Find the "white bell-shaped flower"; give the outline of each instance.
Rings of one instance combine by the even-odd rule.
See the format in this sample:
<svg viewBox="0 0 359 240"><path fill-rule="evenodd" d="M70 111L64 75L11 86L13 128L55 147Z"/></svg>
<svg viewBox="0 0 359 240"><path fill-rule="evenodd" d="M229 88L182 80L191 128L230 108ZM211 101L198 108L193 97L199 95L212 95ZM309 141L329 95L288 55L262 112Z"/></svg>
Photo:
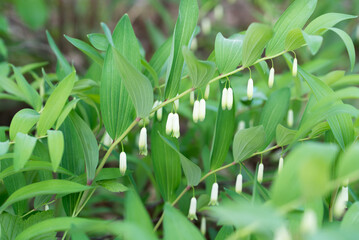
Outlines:
<svg viewBox="0 0 359 240"><path fill-rule="evenodd" d="M242 174L238 174L236 179L235 190L238 194L242 193L242 191L243 179Z"/></svg>
<svg viewBox="0 0 359 240"><path fill-rule="evenodd" d="M179 115L176 113L174 113L173 116L173 135L175 138L179 138L180 134L180 128L179 119Z"/></svg>
<svg viewBox="0 0 359 240"><path fill-rule="evenodd" d="M297 76L297 70L298 66L296 65L298 65L297 60L297 58L294 58L293 62L292 71L292 76L295 77Z"/></svg>
<svg viewBox="0 0 359 240"><path fill-rule="evenodd" d="M210 91L210 86L208 83L205 89L204 98L206 101L209 97Z"/></svg>
<svg viewBox="0 0 359 240"><path fill-rule="evenodd" d="M190 47L192 51L196 51L198 47L198 41L196 37L195 36L192 40L191 45L191 47Z"/></svg>
<svg viewBox="0 0 359 240"><path fill-rule="evenodd" d="M174 102L174 110L177 111L178 111L179 107L179 99L176 99ZM178 97L178 94L177 95Z"/></svg>
<svg viewBox="0 0 359 240"><path fill-rule="evenodd" d="M268 83L269 88L272 88L274 83L274 81L275 71L273 67L270 69L268 81Z"/></svg>
<svg viewBox="0 0 359 240"><path fill-rule="evenodd" d="M49 205L47 203L44 207L44 210L47 211L49 210Z"/></svg>
<svg viewBox="0 0 359 240"><path fill-rule="evenodd" d="M288 112L287 119L287 123L288 127L291 127L289 128L293 127L294 121L294 114L292 109L289 109Z"/></svg>
<svg viewBox="0 0 359 240"><path fill-rule="evenodd" d="M147 131L145 127L142 127L141 132L140 130L139 145L139 151L141 155L147 156Z"/></svg>
<svg viewBox="0 0 359 240"><path fill-rule="evenodd" d="M222 5L220 4L218 4L214 9L214 16L216 20L221 20L223 17L224 10Z"/></svg>
<svg viewBox="0 0 359 240"><path fill-rule="evenodd" d="M205 17L204 17L201 22L201 28L204 35L208 35L211 31L211 22L209 18Z"/></svg>
<svg viewBox="0 0 359 240"><path fill-rule="evenodd" d="M272 239L277 240L291 240L292 238L287 228L283 225L281 227L277 228L274 234L274 238Z"/></svg>
<svg viewBox="0 0 359 240"><path fill-rule="evenodd" d="M192 221L193 219L197 220L196 212L197 206L197 201L195 197L192 197L190 203L189 211L188 216L188 218Z"/></svg>
<svg viewBox="0 0 359 240"><path fill-rule="evenodd" d="M209 205L215 206L213 205L218 205L218 183L214 182L216 183L213 183L211 191L211 192L210 200Z"/></svg>
<svg viewBox="0 0 359 240"><path fill-rule="evenodd" d="M307 235L309 235L315 233L317 229L317 218L315 213L313 210L309 209L304 212L301 222L300 231L301 229L302 234Z"/></svg>
<svg viewBox="0 0 359 240"><path fill-rule="evenodd" d="M122 176L126 174L125 173L127 169L127 159L126 154L125 152L121 152L120 154L119 165L120 172Z"/></svg>
<svg viewBox="0 0 359 240"><path fill-rule="evenodd" d="M199 116L199 112L200 104L198 100L197 99L194 103L193 112L193 120L196 124L198 122Z"/></svg>
<svg viewBox="0 0 359 240"><path fill-rule="evenodd" d="M338 218L339 218L343 215L346 208L346 204L348 200L348 187L345 187L343 186L340 191L336 199L334 206L334 215Z"/></svg>
<svg viewBox="0 0 359 240"><path fill-rule="evenodd" d="M257 177L257 181L260 183L262 183L263 179L264 167L263 163L260 163L258 169Z"/></svg>
<svg viewBox="0 0 359 240"><path fill-rule="evenodd" d="M103 138L103 144L108 147L113 143L113 140L110 136L106 130L104 137Z"/></svg>
<svg viewBox="0 0 359 240"><path fill-rule="evenodd" d="M278 173L280 173L283 167L283 161L284 161L283 157L280 157L278 165Z"/></svg>
<svg viewBox="0 0 359 240"><path fill-rule="evenodd" d="M245 129L245 121L241 120L238 125L238 130L242 130Z"/></svg>
<svg viewBox="0 0 359 240"><path fill-rule="evenodd" d="M227 109L230 110L232 109L233 103L233 92L232 88L228 88L227 95L227 100L226 98L227 102L226 100L227 104L225 105L227 105Z"/></svg>
<svg viewBox="0 0 359 240"><path fill-rule="evenodd" d="M248 81L247 88L247 94L248 100L252 100L253 96L253 81L251 77Z"/></svg>
<svg viewBox="0 0 359 240"><path fill-rule="evenodd" d="M157 120L160 121L162 120L163 108L159 108L157 111L156 116L157 114ZM162 104L162 101L160 101L158 105Z"/></svg>
<svg viewBox="0 0 359 240"><path fill-rule="evenodd" d="M206 218L204 217L202 217L201 221L200 230L203 235L207 234L206 233Z"/></svg>
<svg viewBox="0 0 359 240"><path fill-rule="evenodd" d="M190 94L190 104L193 105L195 100L195 95L194 91L191 91Z"/></svg>
<svg viewBox="0 0 359 240"><path fill-rule="evenodd" d="M222 108L224 111L227 107L227 96L228 90L227 88L223 88L222 93L222 97L221 102Z"/></svg>
<svg viewBox="0 0 359 240"><path fill-rule="evenodd" d="M199 119L200 121L204 121L206 114L206 103L204 99L201 99L199 103Z"/></svg>
<svg viewBox="0 0 359 240"><path fill-rule="evenodd" d="M168 116L166 124L166 134L168 135L172 134L173 130L173 119L174 115L172 112L168 114Z"/></svg>

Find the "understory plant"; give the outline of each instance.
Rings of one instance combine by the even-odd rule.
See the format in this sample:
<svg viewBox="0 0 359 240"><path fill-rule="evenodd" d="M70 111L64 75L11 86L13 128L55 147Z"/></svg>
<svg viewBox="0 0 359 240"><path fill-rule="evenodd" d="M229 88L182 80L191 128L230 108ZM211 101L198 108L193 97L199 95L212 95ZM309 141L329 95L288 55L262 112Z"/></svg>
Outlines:
<svg viewBox="0 0 359 240"><path fill-rule="evenodd" d="M19 67L6 62L0 64L0 98L24 102L29 106L15 113L10 125L0 127L0 177L2 189L0 213L1 239L97 239L104 236L113 239L280 239L359 239L359 221L358 184L359 176L358 111L355 100L359 98L359 75L351 73L355 67L355 50L350 35L336 26L339 22L353 21L356 16L339 13L326 13L309 21L317 5L317 0L294 0L274 24L252 23L247 30L230 36L218 33L213 44L213 51L206 60L200 60L195 50L199 33L211 31L209 19L202 17L199 25L199 6L196 0L181 0L177 20L172 34L155 52L148 63L143 47L137 39L128 15L122 16L113 31L104 23L100 23L104 33L88 33L88 42L65 35L66 40L90 59L91 63L85 74L80 75L59 50L50 33L46 32L49 44L57 59L56 73L48 73L43 70L44 63L34 63ZM343 66L349 71L337 70L333 62L326 61L324 53L316 58L319 50L325 51L324 37L327 33L336 38L334 46L346 49L350 64ZM216 7L217 15L222 13Z"/></svg>

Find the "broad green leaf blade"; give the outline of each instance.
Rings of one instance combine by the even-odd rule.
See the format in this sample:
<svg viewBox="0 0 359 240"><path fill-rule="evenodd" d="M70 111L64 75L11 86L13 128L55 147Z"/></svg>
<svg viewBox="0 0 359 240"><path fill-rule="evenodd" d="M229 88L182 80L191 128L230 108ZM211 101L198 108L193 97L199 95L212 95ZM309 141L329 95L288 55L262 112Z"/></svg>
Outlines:
<svg viewBox="0 0 359 240"><path fill-rule="evenodd" d="M0 214L0 222L1 238L4 240L10 240L15 239L16 236L23 231L24 227L24 223L21 217L20 216L12 215L8 213L4 213Z"/></svg>
<svg viewBox="0 0 359 240"><path fill-rule="evenodd" d="M359 152L359 145L356 143L351 146L340 156L336 170L337 178L340 178L344 180L352 178L356 176L357 176L359 169L359 163L357 159Z"/></svg>
<svg viewBox="0 0 359 240"><path fill-rule="evenodd" d="M54 180L49 180L30 184L23 187L19 189L9 196L5 203L0 207L0 212L2 212L9 206L16 202L34 197L39 195L52 194L66 194L84 191L92 188L93 187L86 186L73 182L67 180L63 180L53 179Z"/></svg>
<svg viewBox="0 0 359 240"><path fill-rule="evenodd" d="M234 100L234 104L231 110L223 110L220 102L218 106L217 115L212 146L210 157L210 169L213 170L221 167L225 160L229 150L230 146L233 141L233 137L235 130L235 119L236 105ZM225 83L219 84L221 94L224 87ZM222 100L222 94L220 98Z"/></svg>
<svg viewBox="0 0 359 240"><path fill-rule="evenodd" d="M359 223L359 202L355 202L354 204L350 206L349 210L346 212L342 221L341 226L343 228L349 228L356 229Z"/></svg>
<svg viewBox="0 0 359 240"><path fill-rule="evenodd" d="M213 62L207 61L203 61L197 60L197 59L194 55L187 47L183 47L182 49L182 53L187 66L189 75L192 81L192 84L194 88L200 88L204 86L206 86L209 81L213 76L215 71L215 65Z"/></svg>
<svg viewBox="0 0 359 240"><path fill-rule="evenodd" d="M146 229L149 233L153 231L153 225L149 215L148 214L140 198L135 191L135 190L132 189L126 193L125 206L125 220L134 224L141 227L142 229Z"/></svg>
<svg viewBox="0 0 359 240"><path fill-rule="evenodd" d="M265 47L268 42L272 36L272 29L268 26L264 24L254 23L252 23L248 28L246 32L245 37L243 43L243 52L242 61L243 67L248 67L250 66L258 60L262 54Z"/></svg>
<svg viewBox="0 0 359 240"><path fill-rule="evenodd" d="M183 67L184 61L182 54L182 46L188 46L191 38L195 29L198 19L199 10L197 1L189 0L182 0L180 3L178 17L174 31L172 43L171 52L167 69L166 80L165 95L165 99L167 99L175 97L179 90Z"/></svg>
<svg viewBox="0 0 359 240"><path fill-rule="evenodd" d="M65 78L60 82L52 93L47 101L43 110L41 113L40 118L37 125L38 135L43 137L49 129L54 125L69 97L73 87L76 77L76 73L72 72Z"/></svg>
<svg viewBox="0 0 359 240"><path fill-rule="evenodd" d="M124 185L118 182L118 180L114 179L110 180L108 180L98 181L97 184L107 190L111 192L115 192L116 193L120 192L124 192L128 190L128 188Z"/></svg>
<svg viewBox="0 0 359 240"><path fill-rule="evenodd" d="M164 144L159 133L164 137L166 133L166 120L168 115L163 108L163 117L161 122L154 121L151 132L151 155L155 178L162 196L165 201L173 201L176 196L176 191L181 181L181 163L180 158L176 151L166 144ZM178 140L175 138L170 138L177 148L178 150Z"/></svg>
<svg viewBox="0 0 359 240"><path fill-rule="evenodd" d="M326 144L311 142L300 144L299 146L289 153L289 154L285 159L284 167L275 179L271 189L272 202L276 206L281 206L303 197L308 200L312 200L322 196L330 189L330 184L331 168L336 156L338 149L336 145L330 144Z"/></svg>
<svg viewBox="0 0 359 240"><path fill-rule="evenodd" d="M154 54L151 59L149 63L156 72L159 78L164 74L165 74L166 68L166 63L169 57L171 49L172 37L169 37ZM149 77L149 72L147 71L146 70L145 75Z"/></svg>
<svg viewBox="0 0 359 240"><path fill-rule="evenodd" d="M274 26L274 33L273 37L269 42L266 51L266 56L273 56L283 51L285 47L285 40L289 31L295 28L302 28L305 24L314 11L318 0L296 0L288 7L278 20Z"/></svg>
<svg viewBox="0 0 359 240"><path fill-rule="evenodd" d="M335 92L335 95L340 99L355 99L359 98L359 88L357 87L348 87L339 90Z"/></svg>
<svg viewBox="0 0 359 240"><path fill-rule="evenodd" d="M164 143L171 147L172 149L176 151L180 158L182 167L187 180L187 185L190 186L197 186L200 180L201 176L201 169L195 164L190 160L180 153L174 145L173 147L173 143L168 140L168 139L164 137L159 133L158 133L162 139Z"/></svg>
<svg viewBox="0 0 359 240"><path fill-rule="evenodd" d="M153 67L143 58L142 57L141 62L142 66L145 68L145 72L144 74L149 80L150 78L151 84L155 87L159 87L159 81L157 73Z"/></svg>
<svg viewBox="0 0 359 240"><path fill-rule="evenodd" d="M28 104L32 106L36 111L40 111L42 105L42 101L40 96L36 91L27 81L22 74L19 69L13 66L12 66L17 84Z"/></svg>
<svg viewBox="0 0 359 240"><path fill-rule="evenodd" d="M102 67L104 61L102 56L92 47L87 43L78 39L72 38L70 37L65 35L65 38L73 45L89 57L96 63L100 66Z"/></svg>
<svg viewBox="0 0 359 240"><path fill-rule="evenodd" d="M14 157L14 169L17 171L24 167L24 166L29 159L35 146L37 139L26 134L25 134L18 132L15 138Z"/></svg>
<svg viewBox="0 0 359 240"><path fill-rule="evenodd" d="M106 51L109 44L105 35L104 34L96 33L91 33L93 34L88 34L87 36L91 44L97 49L101 51Z"/></svg>
<svg viewBox="0 0 359 240"><path fill-rule="evenodd" d="M164 240L181 239L201 240L205 239L201 233L199 231L183 214L169 204L167 203L165 204L164 217Z"/></svg>
<svg viewBox="0 0 359 240"><path fill-rule="evenodd" d="M71 111L72 110L75 108L77 103L80 99L73 99L73 100L66 104L63 109L57 120L55 130L59 129L62 124L65 120Z"/></svg>
<svg viewBox="0 0 359 240"><path fill-rule="evenodd" d="M342 21L350 19L357 18L357 16L350 15L338 13L326 13L316 18L308 24L309 25L305 28L305 32L309 34L317 34L322 35L330 28Z"/></svg>
<svg viewBox="0 0 359 240"><path fill-rule="evenodd" d="M153 102L153 93L152 86L149 80L137 69L130 63L127 60L120 52L113 48L112 49L115 58L115 62L119 70L120 75L124 84L133 103L136 111L137 117L142 118L147 117L152 110Z"/></svg>
<svg viewBox="0 0 359 240"><path fill-rule="evenodd" d="M292 51L297 49L305 45L306 44L305 40L303 36L302 30L299 28L295 28L288 32L288 33L285 40L285 50L288 51Z"/></svg>
<svg viewBox="0 0 359 240"><path fill-rule="evenodd" d="M237 38L227 38L223 37L222 33L218 33L216 37L215 44L215 58L216 64L220 73L227 73L232 71L236 69L242 60L242 51L243 39Z"/></svg>
<svg viewBox="0 0 359 240"><path fill-rule="evenodd" d="M215 240L220 240L225 239L230 236L233 233L234 229L233 231L233 226L224 225L218 232L216 236Z"/></svg>
<svg viewBox="0 0 359 240"><path fill-rule="evenodd" d="M279 124L278 123L276 130L276 137L277 145L280 146L284 146L288 145L294 141L297 131L295 130L289 129Z"/></svg>
<svg viewBox="0 0 359 240"><path fill-rule="evenodd" d="M17 85L15 82L8 78L3 76L0 76L0 80L1 88L7 92L13 95L18 97L24 101L26 101L21 90Z"/></svg>
<svg viewBox="0 0 359 240"><path fill-rule="evenodd" d="M347 49L351 65L351 71L353 71L355 63L355 58L356 58L355 54L355 50L354 45L351 38L347 33L340 29L336 28L330 28L328 29L336 33L343 41Z"/></svg>
<svg viewBox="0 0 359 240"><path fill-rule="evenodd" d="M323 37L322 36L312 35L307 34L305 31L302 31L303 37L308 46L310 51L311 51L312 55L315 55L319 50L323 41Z"/></svg>
<svg viewBox="0 0 359 240"><path fill-rule="evenodd" d="M42 27L43 27L46 22L47 22L50 12L50 10L46 1L42 0L23 1L19 0L16 0L13 2L16 8L17 14L21 16L20 17L26 24L28 26L33 30L37 30ZM34 15L33 12L37 12Z"/></svg>
<svg viewBox="0 0 359 240"><path fill-rule="evenodd" d="M288 111L290 99L290 90L287 88L283 88L276 91L271 94L262 111L259 124L263 125L265 132L265 143L263 147L264 149L272 141L275 135L277 126L285 117Z"/></svg>
<svg viewBox="0 0 359 240"><path fill-rule="evenodd" d="M58 167L59 167L63 154L64 150L64 137L62 132L57 130L49 130L47 131L48 139L48 145L50 157L52 163L53 171L56 172Z"/></svg>
<svg viewBox="0 0 359 240"><path fill-rule="evenodd" d="M1 156L7 153L7 152L9 148L10 144L9 140L2 142L0 142L0 156Z"/></svg>
<svg viewBox="0 0 359 240"><path fill-rule="evenodd" d="M27 162L21 170L15 171L14 167L12 166L10 166L2 171L0 174L0 178L1 180L5 178L13 175L20 172L32 171L39 170L52 171L52 167L51 163L43 161L33 161L33 160ZM74 174L69 171L61 167L59 167L57 172L61 174L65 174L69 176L71 176Z"/></svg>
<svg viewBox="0 0 359 240"><path fill-rule="evenodd" d="M23 109L21 110L15 114L11 122L9 131L10 139L13 140L18 132L22 133L27 134L30 130L37 122L39 120L40 116L35 110L31 109Z"/></svg>
<svg viewBox="0 0 359 240"><path fill-rule="evenodd" d="M262 148L265 143L266 139L264 127L261 125L259 126L241 130L238 131L235 135L233 143L233 158L235 162L239 162L245 160L251 156L254 153Z"/></svg>

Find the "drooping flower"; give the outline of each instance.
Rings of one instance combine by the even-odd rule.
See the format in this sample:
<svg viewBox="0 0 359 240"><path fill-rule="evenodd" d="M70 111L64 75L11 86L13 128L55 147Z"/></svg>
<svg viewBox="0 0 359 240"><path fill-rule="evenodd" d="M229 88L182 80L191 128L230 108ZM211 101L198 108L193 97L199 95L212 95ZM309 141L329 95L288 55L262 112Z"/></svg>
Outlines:
<svg viewBox="0 0 359 240"><path fill-rule="evenodd" d="M176 99L174 102L174 110L177 111L178 111L179 107L179 99ZM178 94L177 95L178 97Z"/></svg>
<svg viewBox="0 0 359 240"><path fill-rule="evenodd" d="M280 157L278 165L278 173L280 173L283 167L283 161L284 161L283 157Z"/></svg>
<svg viewBox="0 0 359 240"><path fill-rule="evenodd" d="M315 233L317 229L317 218L315 213L313 210L309 209L304 212L301 222L300 231L301 229L302 234L307 235Z"/></svg>
<svg viewBox="0 0 359 240"><path fill-rule="evenodd" d="M213 205L218 205L218 183L216 182L214 183L213 183L211 191L211 195L209 205L215 206Z"/></svg>
<svg viewBox="0 0 359 240"><path fill-rule="evenodd" d="M49 205L47 203L44 207L44 210L47 211L49 210Z"/></svg>
<svg viewBox="0 0 359 240"><path fill-rule="evenodd" d="M190 94L190 104L193 105L195 100L195 95L194 91L191 91Z"/></svg>
<svg viewBox="0 0 359 240"><path fill-rule="evenodd" d="M172 134L173 130L173 118L174 114L172 112L168 114L168 116L166 124L166 134L168 135Z"/></svg>
<svg viewBox="0 0 359 240"><path fill-rule="evenodd" d="M260 183L262 183L263 179L264 166L263 163L260 163L258 169L257 177L257 181Z"/></svg>
<svg viewBox="0 0 359 240"><path fill-rule="evenodd" d="M198 41L196 37L195 36L192 40L191 45L191 47L190 47L192 51L196 51L198 47Z"/></svg>
<svg viewBox="0 0 359 240"><path fill-rule="evenodd" d="M201 28L204 35L208 35L211 31L211 22L209 18L205 17L204 17L201 22Z"/></svg>
<svg viewBox="0 0 359 240"><path fill-rule="evenodd" d="M227 107L227 96L228 90L227 88L223 88L222 93L222 97L221 102L222 108L224 111Z"/></svg>
<svg viewBox="0 0 359 240"><path fill-rule="evenodd" d="M281 227L277 228L274 234L274 240L290 240L292 239L290 234L286 227L283 224Z"/></svg>
<svg viewBox="0 0 359 240"><path fill-rule="evenodd" d="M218 4L214 9L214 16L216 20L219 20L223 18L223 11L224 13L223 6L220 4Z"/></svg>
<svg viewBox="0 0 359 240"><path fill-rule="evenodd" d="M211 85L207 84L205 89L204 98L206 100L208 100L210 92L210 86Z"/></svg>
<svg viewBox="0 0 359 240"><path fill-rule="evenodd" d="M238 130L242 130L245 129L245 122L242 120L241 120L238 125Z"/></svg>
<svg viewBox="0 0 359 240"><path fill-rule="evenodd" d="M122 176L125 174L127 167L127 159L126 154L125 152L121 152L120 154L119 165L120 172Z"/></svg>
<svg viewBox="0 0 359 240"><path fill-rule="evenodd" d="M140 132L139 143L139 151L141 155L147 156L147 132L146 127L142 127L142 128Z"/></svg>
<svg viewBox="0 0 359 240"><path fill-rule="evenodd" d="M287 123L288 127L293 127L294 119L294 114L292 109L289 109L288 112L287 119Z"/></svg>
<svg viewBox="0 0 359 240"><path fill-rule="evenodd" d="M193 120L196 124L198 122L199 116L199 112L200 104L198 100L197 99L194 103L193 112Z"/></svg>
<svg viewBox="0 0 359 240"><path fill-rule="evenodd" d="M273 67L270 69L268 83L269 88L272 88L274 83L274 81L275 71Z"/></svg>
<svg viewBox="0 0 359 240"><path fill-rule="evenodd" d="M206 233L206 218L204 217L202 217L201 222L200 230L203 235L207 234Z"/></svg>
<svg viewBox="0 0 359 240"><path fill-rule="evenodd" d="M157 120L160 121L162 120L163 108L160 108L158 109L156 115L157 113ZM158 105L162 104L162 101L160 101Z"/></svg>
<svg viewBox="0 0 359 240"><path fill-rule="evenodd" d="M247 94L248 100L252 100L253 96L253 81L251 77L248 81L247 88Z"/></svg>
<svg viewBox="0 0 359 240"><path fill-rule="evenodd" d="M197 201L195 197L192 197L190 203L189 211L188 216L188 218L192 221L193 219L197 220L196 212L197 206Z"/></svg>
<svg viewBox="0 0 359 240"><path fill-rule="evenodd" d="M242 189L243 179L242 174L238 174L236 179L235 190L238 194L242 193Z"/></svg>
<svg viewBox="0 0 359 240"><path fill-rule="evenodd" d="M204 121L206 114L206 103L204 99L201 99L199 103L199 119L200 121Z"/></svg>
<svg viewBox="0 0 359 240"><path fill-rule="evenodd" d="M297 58L294 58L293 62L292 71L292 76L295 77L297 76L297 69L298 67L297 66L298 62L297 64Z"/></svg>
<svg viewBox="0 0 359 240"><path fill-rule="evenodd" d="M227 109L230 110L232 109L233 103L233 92L232 88L228 88L227 94L227 98L226 100L227 104L225 105L227 105Z"/></svg>
<svg viewBox="0 0 359 240"><path fill-rule="evenodd" d="M338 218L340 218L343 214L346 208L346 204L348 200L348 187L343 186L340 191L336 199L334 206L334 215Z"/></svg>
<svg viewBox="0 0 359 240"><path fill-rule="evenodd" d="M113 140L110 136L106 130L104 137L103 138L103 144L108 147L113 143Z"/></svg>
<svg viewBox="0 0 359 240"><path fill-rule="evenodd" d="M173 135L175 138L179 138L180 134L180 128L179 119L179 115L176 113L174 113L173 116Z"/></svg>

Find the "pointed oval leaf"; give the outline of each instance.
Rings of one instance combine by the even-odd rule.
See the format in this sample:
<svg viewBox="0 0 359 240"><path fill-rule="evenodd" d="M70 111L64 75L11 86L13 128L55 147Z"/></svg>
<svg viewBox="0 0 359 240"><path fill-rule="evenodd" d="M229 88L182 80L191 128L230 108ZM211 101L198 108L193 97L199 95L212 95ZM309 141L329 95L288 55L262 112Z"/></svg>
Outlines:
<svg viewBox="0 0 359 240"><path fill-rule="evenodd" d="M103 34L98 33L94 33L92 34L88 34L87 36L91 44L97 49L101 51L106 51L109 44L109 43L105 35Z"/></svg>
<svg viewBox="0 0 359 240"><path fill-rule="evenodd" d="M29 159L32 153L36 143L37 139L26 134L19 132L17 134L15 138L14 157L14 168L16 171L24 167L24 166Z"/></svg>
<svg viewBox="0 0 359 240"><path fill-rule="evenodd" d="M102 67L103 63L103 57L92 47L87 43L78 39L72 38L68 36L65 35L65 38L73 45L89 57L96 63L100 66Z"/></svg>
<svg viewBox="0 0 359 240"><path fill-rule="evenodd" d="M15 114L11 122L9 131L10 139L13 140L18 132L22 133L27 134L30 130L37 122L39 120L40 116L35 110L31 109L23 109L21 110Z"/></svg>
<svg viewBox="0 0 359 240"><path fill-rule="evenodd" d="M56 172L60 164L64 150L64 137L62 132L61 131L53 130L49 130L47 131L48 137L48 143L49 153L53 168L53 171Z"/></svg>
<svg viewBox="0 0 359 240"><path fill-rule="evenodd" d="M73 100L66 104L63 109L57 120L55 130L59 129L62 124L65 120L71 111L72 110L76 107L77 102L81 100L79 99L73 99Z"/></svg>
<svg viewBox="0 0 359 240"><path fill-rule="evenodd" d="M294 141L297 131L295 130L289 129L285 127L280 124L278 124L276 130L276 137L277 145L280 146L284 146L288 145Z"/></svg>
<svg viewBox="0 0 359 240"><path fill-rule="evenodd" d="M216 64L220 73L227 73L232 71L236 69L242 60L242 51L243 39L239 38L227 38L223 37L222 33L218 33L216 37L215 44L215 58Z"/></svg>
<svg viewBox="0 0 359 240"><path fill-rule="evenodd" d="M317 34L322 35L330 28L342 21L350 19L357 18L357 16L344 14L338 13L326 13L316 18L308 24L309 25L305 28L305 32L309 34Z"/></svg>

